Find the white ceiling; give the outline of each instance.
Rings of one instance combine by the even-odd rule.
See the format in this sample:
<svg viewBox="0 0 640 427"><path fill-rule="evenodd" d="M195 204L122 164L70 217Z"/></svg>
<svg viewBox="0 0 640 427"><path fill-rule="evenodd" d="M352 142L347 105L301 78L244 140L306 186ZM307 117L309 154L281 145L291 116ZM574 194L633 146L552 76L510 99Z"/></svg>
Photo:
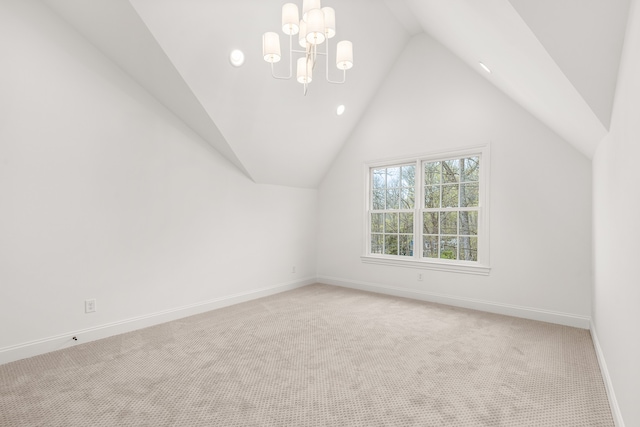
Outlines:
<svg viewBox="0 0 640 427"><path fill-rule="evenodd" d="M324 68L316 69L306 97L297 82L272 79L268 64L261 59L261 34L266 31L280 31L280 10L285 0L42 0L255 182L311 188L316 188L411 36L424 31L430 34L552 129L590 158L609 126L619 62L624 37L629 0L324 0L323 5L336 9L337 33L331 45L344 38L354 43L354 68L347 73L347 84L334 86L324 81ZM245 65L236 69L229 64L229 52L236 47L245 52ZM288 74L287 56L275 66L277 74ZM478 67L479 60L490 66L493 73L487 74ZM342 117L334 113L340 103L348 108ZM330 75L334 80L342 77L330 63ZM289 43L281 32L282 51Z"/></svg>
<svg viewBox="0 0 640 427"><path fill-rule="evenodd" d="M614 94L623 41L625 33L629 0L535 0L509 0L513 6L551 57L584 99L604 126L608 129L610 125Z"/></svg>

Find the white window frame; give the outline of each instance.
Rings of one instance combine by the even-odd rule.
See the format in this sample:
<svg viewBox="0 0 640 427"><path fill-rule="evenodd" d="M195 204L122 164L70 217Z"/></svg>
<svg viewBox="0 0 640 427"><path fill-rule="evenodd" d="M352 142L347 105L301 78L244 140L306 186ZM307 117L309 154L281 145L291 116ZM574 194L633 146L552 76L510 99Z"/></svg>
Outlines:
<svg viewBox="0 0 640 427"><path fill-rule="evenodd" d="M365 210L363 253L361 259L363 263L463 273L481 275L490 275L489 241L490 159L490 146L489 144L456 150L430 153L408 157L381 160L365 163L364 167L365 197ZM424 173L423 162L441 161L472 156L480 156L478 216L478 261L450 260L437 258L423 258L421 254L423 245L422 218L424 199ZM416 165L416 178L414 217L414 247L413 256L388 255L371 253L371 239L370 220L372 185L372 169L412 163Z"/></svg>

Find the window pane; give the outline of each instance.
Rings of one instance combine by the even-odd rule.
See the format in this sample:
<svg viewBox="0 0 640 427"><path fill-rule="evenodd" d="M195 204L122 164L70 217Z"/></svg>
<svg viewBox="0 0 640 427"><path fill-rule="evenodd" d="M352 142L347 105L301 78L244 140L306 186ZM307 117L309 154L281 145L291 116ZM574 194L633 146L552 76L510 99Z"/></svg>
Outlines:
<svg viewBox="0 0 640 427"><path fill-rule="evenodd" d="M424 244L423 253L423 257L438 258L438 236L423 236L423 246Z"/></svg>
<svg viewBox="0 0 640 427"><path fill-rule="evenodd" d="M460 223L459 234L462 235L477 235L478 231L478 211L463 211L459 213L459 219Z"/></svg>
<svg viewBox="0 0 640 427"><path fill-rule="evenodd" d="M413 188L406 188L401 190L400 209L413 209L415 205L415 194Z"/></svg>
<svg viewBox="0 0 640 427"><path fill-rule="evenodd" d="M400 187L400 167L396 167L394 168L387 168L387 186L388 188L395 187Z"/></svg>
<svg viewBox="0 0 640 427"><path fill-rule="evenodd" d="M399 232L402 233L413 233L413 213L400 213L399 216Z"/></svg>
<svg viewBox="0 0 640 427"><path fill-rule="evenodd" d="M460 174L460 160L456 159L454 160L447 160L442 162L442 183L455 183L459 182Z"/></svg>
<svg viewBox="0 0 640 427"><path fill-rule="evenodd" d="M442 207L458 207L458 193L459 187L457 183L452 185L442 185Z"/></svg>
<svg viewBox="0 0 640 427"><path fill-rule="evenodd" d="M399 238L399 255L404 256L413 256L413 237L410 235L400 235Z"/></svg>
<svg viewBox="0 0 640 427"><path fill-rule="evenodd" d="M465 158L461 164L461 181L479 181L479 157L472 157L470 158Z"/></svg>
<svg viewBox="0 0 640 427"><path fill-rule="evenodd" d="M380 213L373 213L371 216L371 232L374 233L381 233L384 231L383 228L383 222L384 214Z"/></svg>
<svg viewBox="0 0 640 427"><path fill-rule="evenodd" d="M458 237L450 237L442 236L440 244L440 258L447 259L457 259L457 249Z"/></svg>
<svg viewBox="0 0 640 427"><path fill-rule="evenodd" d="M386 200L386 209L399 209L400 195L400 191L399 187L394 189L388 189L386 192L387 199Z"/></svg>
<svg viewBox="0 0 640 427"><path fill-rule="evenodd" d="M384 243L383 237L385 237L381 234L372 234L371 237L371 253L374 254L382 254L383 252L383 241Z"/></svg>
<svg viewBox="0 0 640 427"><path fill-rule="evenodd" d="M448 234L453 235L458 234L457 232L458 216L458 212L440 212L440 234Z"/></svg>
<svg viewBox="0 0 640 427"><path fill-rule="evenodd" d="M402 187L414 187L415 185L415 165L410 165L412 166L403 166L402 169L401 174L402 180L401 185L402 183Z"/></svg>
<svg viewBox="0 0 640 427"><path fill-rule="evenodd" d="M440 184L440 162L433 162L429 163L424 163L425 185L431 185Z"/></svg>
<svg viewBox="0 0 640 427"><path fill-rule="evenodd" d="M385 233L397 233L398 231L398 213L385 213Z"/></svg>
<svg viewBox="0 0 640 427"><path fill-rule="evenodd" d="M460 190L460 198L462 207L477 207L479 199L479 183L470 183L468 184L462 184Z"/></svg>
<svg viewBox="0 0 640 427"><path fill-rule="evenodd" d="M383 190L373 190L372 199L372 209L377 210L383 210L385 207L385 191Z"/></svg>
<svg viewBox="0 0 640 427"><path fill-rule="evenodd" d="M460 259L468 261L477 261L477 237L468 237L460 236Z"/></svg>
<svg viewBox="0 0 640 427"><path fill-rule="evenodd" d="M438 212L425 212L423 215L423 232L427 234L439 234L439 229Z"/></svg>
<svg viewBox="0 0 640 427"><path fill-rule="evenodd" d="M440 208L440 196L441 186L429 186L425 188L425 208Z"/></svg>
<svg viewBox="0 0 640 427"><path fill-rule="evenodd" d="M384 169L374 169L373 172L373 181L372 179L373 188L384 188L385 186L385 180L386 170Z"/></svg>
<svg viewBox="0 0 640 427"><path fill-rule="evenodd" d="M398 236L396 235L384 235L385 240L385 244L384 253L390 255L397 255L398 253Z"/></svg>

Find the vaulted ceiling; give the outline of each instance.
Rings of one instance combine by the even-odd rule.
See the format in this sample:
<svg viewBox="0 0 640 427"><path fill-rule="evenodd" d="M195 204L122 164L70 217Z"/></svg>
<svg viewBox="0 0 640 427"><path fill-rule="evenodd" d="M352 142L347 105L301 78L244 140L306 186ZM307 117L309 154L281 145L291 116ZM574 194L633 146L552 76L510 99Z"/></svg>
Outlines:
<svg viewBox="0 0 640 427"><path fill-rule="evenodd" d="M323 5L336 9L337 36L330 41L351 40L354 46L354 68L347 73L347 84L335 85L324 82L324 68L316 69L306 97L299 82L272 79L269 66L262 58L261 34L268 31L280 32L284 60L276 65L277 74L288 74L287 40L279 30L283 0L42 0L205 140L255 182L310 188L316 188L410 38L424 31L441 43L590 159L600 139L608 132L630 0L323 0ZM246 60L241 68L231 66L228 55L235 48L243 50ZM333 80L342 77L333 65L329 72ZM337 116L336 107L346 105L345 115ZM484 63L493 71L487 74L478 64Z"/></svg>

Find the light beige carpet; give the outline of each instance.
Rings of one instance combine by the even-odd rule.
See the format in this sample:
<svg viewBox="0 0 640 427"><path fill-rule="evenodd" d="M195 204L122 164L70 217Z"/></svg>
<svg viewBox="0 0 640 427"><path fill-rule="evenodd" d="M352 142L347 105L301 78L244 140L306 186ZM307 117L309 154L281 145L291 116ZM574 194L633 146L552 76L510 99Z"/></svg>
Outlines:
<svg viewBox="0 0 640 427"><path fill-rule="evenodd" d="M0 366L0 426L225 426L532 426L541 427L614 426L589 332L584 330L323 285L311 286L122 335Z"/></svg>

